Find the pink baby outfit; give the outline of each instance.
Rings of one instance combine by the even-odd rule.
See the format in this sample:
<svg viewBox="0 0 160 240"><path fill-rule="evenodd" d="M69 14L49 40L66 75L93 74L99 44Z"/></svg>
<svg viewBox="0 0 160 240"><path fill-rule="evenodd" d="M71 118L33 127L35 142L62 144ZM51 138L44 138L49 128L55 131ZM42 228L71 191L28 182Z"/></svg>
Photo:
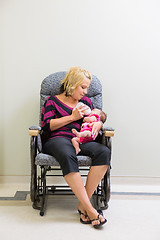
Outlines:
<svg viewBox="0 0 160 240"><path fill-rule="evenodd" d="M92 123L88 122L86 122L82 124L80 132L87 131L85 130L92 132L92 126L90 124ZM92 135L89 137L80 137L80 143L85 143L93 141L93 136ZM91 116L89 117L94 116L98 119L97 120L93 122L97 122L100 121L100 116L96 114L91 114L93 115L89 115Z"/></svg>

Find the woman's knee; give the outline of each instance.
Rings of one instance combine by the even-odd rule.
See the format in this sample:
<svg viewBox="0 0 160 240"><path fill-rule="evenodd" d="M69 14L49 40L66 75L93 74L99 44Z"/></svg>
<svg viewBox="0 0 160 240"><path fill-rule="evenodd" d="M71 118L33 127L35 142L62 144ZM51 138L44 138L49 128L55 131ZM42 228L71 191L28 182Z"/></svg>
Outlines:
<svg viewBox="0 0 160 240"><path fill-rule="evenodd" d="M96 149L95 148L94 155L100 156L98 155L103 155L103 156L108 158L109 157L110 157L111 152L109 148L104 145L100 144Z"/></svg>
<svg viewBox="0 0 160 240"><path fill-rule="evenodd" d="M107 147L105 145L105 147L102 151L105 156L110 159L111 154L111 150Z"/></svg>
<svg viewBox="0 0 160 240"><path fill-rule="evenodd" d="M106 165L110 166L111 153L110 149L103 145L101 146L97 149L97 152L96 150L92 159L92 165Z"/></svg>

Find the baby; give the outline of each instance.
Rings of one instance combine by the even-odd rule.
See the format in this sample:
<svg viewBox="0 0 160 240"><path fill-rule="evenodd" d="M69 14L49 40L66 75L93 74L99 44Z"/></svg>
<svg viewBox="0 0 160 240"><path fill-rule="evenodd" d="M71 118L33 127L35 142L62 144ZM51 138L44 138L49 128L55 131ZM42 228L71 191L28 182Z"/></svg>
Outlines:
<svg viewBox="0 0 160 240"><path fill-rule="evenodd" d="M84 117L83 121L84 123L82 124L80 132L77 132L76 129L72 129L72 132L77 136L72 138L72 143L76 151L76 154L78 154L81 150L79 146L80 143L84 143L93 141L94 139L92 135L92 122L102 121L104 123L106 120L106 115L102 110L98 109L93 109L87 117Z"/></svg>

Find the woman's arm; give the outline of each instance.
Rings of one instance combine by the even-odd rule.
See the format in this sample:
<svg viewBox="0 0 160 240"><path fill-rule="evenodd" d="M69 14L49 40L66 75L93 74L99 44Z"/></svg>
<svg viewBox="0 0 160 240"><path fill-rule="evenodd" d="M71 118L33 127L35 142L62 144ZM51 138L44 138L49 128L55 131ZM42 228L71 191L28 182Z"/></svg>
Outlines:
<svg viewBox="0 0 160 240"><path fill-rule="evenodd" d="M72 122L73 122L73 120L72 115L68 115L70 116L67 116L55 119L51 119L50 122L50 130L53 131L62 127Z"/></svg>

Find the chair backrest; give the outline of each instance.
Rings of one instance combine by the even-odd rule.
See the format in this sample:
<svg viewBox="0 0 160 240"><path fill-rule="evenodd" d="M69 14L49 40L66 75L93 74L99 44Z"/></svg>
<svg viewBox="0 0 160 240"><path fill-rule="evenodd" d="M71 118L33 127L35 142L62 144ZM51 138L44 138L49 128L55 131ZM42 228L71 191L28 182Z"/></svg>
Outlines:
<svg viewBox="0 0 160 240"><path fill-rule="evenodd" d="M52 74L48 76L42 81L40 95L40 122L41 120L41 116L42 108L48 96L52 95L56 95L60 93L61 80L63 80L67 72L63 71L64 72L57 72ZM93 105L93 108L97 108L102 109L102 86L99 80L96 76L92 75L92 78L91 83L89 87L87 95L90 99Z"/></svg>

